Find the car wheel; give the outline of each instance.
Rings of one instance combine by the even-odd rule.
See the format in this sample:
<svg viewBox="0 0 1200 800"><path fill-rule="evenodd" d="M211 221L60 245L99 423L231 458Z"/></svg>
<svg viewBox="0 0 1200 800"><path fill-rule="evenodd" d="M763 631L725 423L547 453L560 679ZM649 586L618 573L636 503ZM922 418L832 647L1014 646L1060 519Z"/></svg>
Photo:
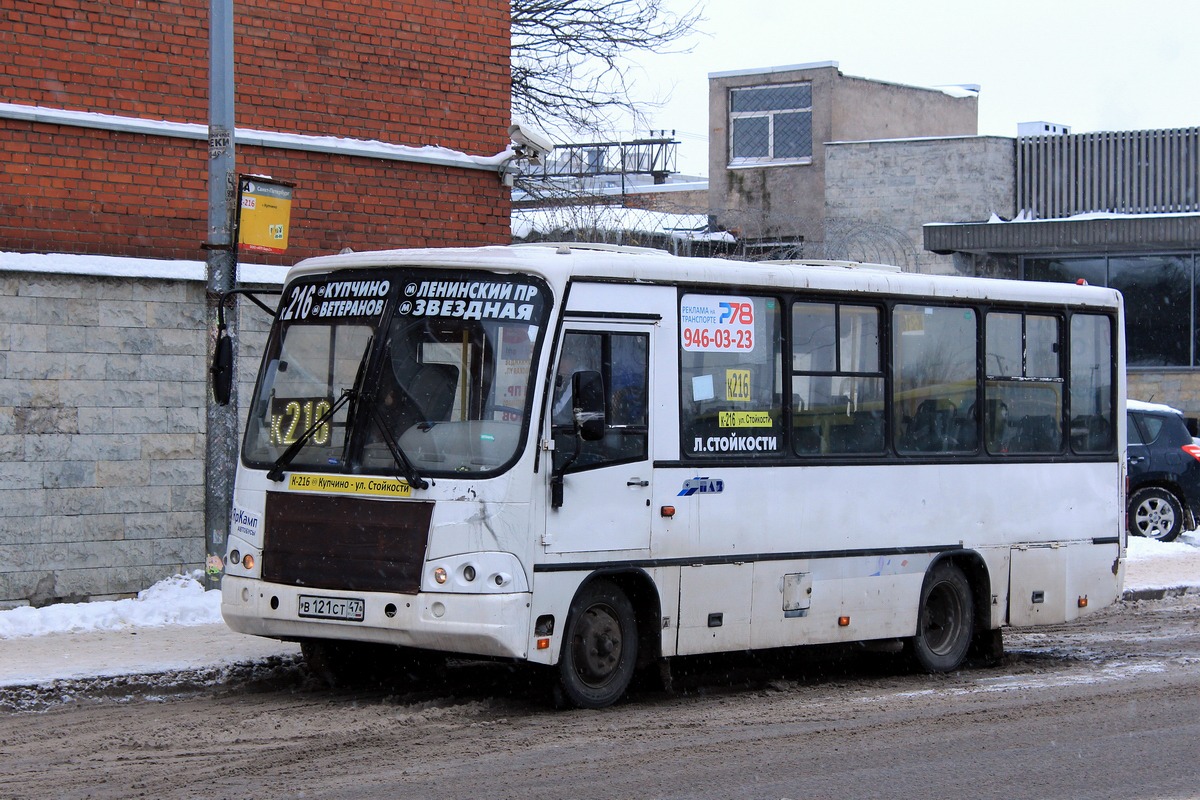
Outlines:
<svg viewBox="0 0 1200 800"><path fill-rule="evenodd" d="M581 708L602 708L615 702L624 694L633 676L636 662L638 638L633 608L625 594L614 584L601 580L585 586L572 604L564 634L563 650L558 667L559 681L558 688L566 704Z"/></svg>
<svg viewBox="0 0 1200 800"><path fill-rule="evenodd" d="M926 576L919 606L917 631L911 642L911 654L918 668L931 673L943 673L957 669L963 662L974 637L974 606L969 582L961 569L945 560L935 565Z"/></svg>
<svg viewBox="0 0 1200 800"><path fill-rule="evenodd" d="M1161 541L1173 541L1182 530L1184 515L1182 505L1175 495L1164 489L1156 487L1150 487L1136 491L1129 501L1129 531L1134 534Z"/></svg>

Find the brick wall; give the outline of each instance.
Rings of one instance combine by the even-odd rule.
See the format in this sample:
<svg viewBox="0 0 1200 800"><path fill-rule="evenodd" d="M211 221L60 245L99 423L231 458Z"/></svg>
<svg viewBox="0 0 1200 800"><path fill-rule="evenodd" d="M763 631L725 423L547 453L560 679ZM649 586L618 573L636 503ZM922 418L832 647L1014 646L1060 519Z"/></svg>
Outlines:
<svg viewBox="0 0 1200 800"><path fill-rule="evenodd" d="M355 3L238 1L235 5L236 121L239 128L381 141L417 147L435 144L468 154L490 156L506 147L509 116L507 0L449 4L437 0L373 1ZM47 251L196 259L207 233L207 141L0 118L0 250ZM139 0L34 2L0 1L0 49L13 56L0 64L0 97L17 104L197 124L208 121L208 0L144 3ZM508 193L492 171L240 145L237 169L297 183L287 257L255 259L274 264L343 249L508 242Z"/></svg>
<svg viewBox="0 0 1200 800"><path fill-rule="evenodd" d="M201 246L207 235L207 146L206 142L0 119L0 157L7 161L0 191L0 250L99 254L174 259L204 259ZM252 256L257 263L289 264L308 256L355 249L507 243L510 239L508 195L495 172L311 152L274 150L244 146L237 149L238 170L295 182L288 253L283 256Z"/></svg>
<svg viewBox="0 0 1200 800"><path fill-rule="evenodd" d="M411 144L435 144L470 152L496 151L505 145L509 111L509 41L507 0L474 0L457 4L436 0L358 0L352 4L324 0L239 0L235 3L236 115L239 126L318 135L334 135ZM207 120L208 74L208 0L109 0L99 3L88 0L3 0L0 4L0 49L10 55L0 67L0 96L15 102L152 119L202 123Z"/></svg>

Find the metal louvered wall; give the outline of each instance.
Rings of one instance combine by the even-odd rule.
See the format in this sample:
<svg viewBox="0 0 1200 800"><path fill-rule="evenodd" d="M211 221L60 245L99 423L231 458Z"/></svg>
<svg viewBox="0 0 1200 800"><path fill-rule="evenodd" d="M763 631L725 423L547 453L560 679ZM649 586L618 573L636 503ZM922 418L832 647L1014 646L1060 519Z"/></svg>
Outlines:
<svg viewBox="0 0 1200 800"><path fill-rule="evenodd" d="M1017 140L1017 210L1026 212L1034 219L1062 218L1089 212L1140 213L1200 212L1200 127L1180 129L1091 133L1022 137Z"/></svg>

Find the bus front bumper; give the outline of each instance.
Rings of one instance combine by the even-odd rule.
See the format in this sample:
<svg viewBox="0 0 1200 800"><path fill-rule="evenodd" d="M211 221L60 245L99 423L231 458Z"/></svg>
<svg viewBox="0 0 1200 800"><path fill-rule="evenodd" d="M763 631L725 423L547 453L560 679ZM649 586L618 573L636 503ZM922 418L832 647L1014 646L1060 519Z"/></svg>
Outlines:
<svg viewBox="0 0 1200 800"><path fill-rule="evenodd" d="M285 640L316 638L381 643L455 653L518 659L527 659L530 640L530 597L529 593L481 594L422 593L416 595L339 591L270 584L258 580L226 575L222 581L222 614L227 625L237 632ZM303 616L301 611L357 615L360 608L355 601L361 601L361 621Z"/></svg>

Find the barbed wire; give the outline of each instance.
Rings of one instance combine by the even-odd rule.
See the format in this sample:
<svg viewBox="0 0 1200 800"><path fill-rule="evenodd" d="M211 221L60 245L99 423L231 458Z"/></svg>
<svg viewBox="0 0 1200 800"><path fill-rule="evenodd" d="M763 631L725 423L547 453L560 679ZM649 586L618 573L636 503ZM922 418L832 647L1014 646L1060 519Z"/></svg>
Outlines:
<svg viewBox="0 0 1200 800"><path fill-rule="evenodd" d="M919 251L910 235L900 229L860 219L826 219L824 242L807 241L803 235L772 232L752 237L744 236L741 231L764 229L753 210L716 210L672 203L670 209L630 207L598 200L595 193L566 194L560 187L554 196L535 197L528 195L513 208L513 235L516 242L556 241L597 243L654 248L682 255L749 261L792 259L841 260L891 264L911 271L918 267Z"/></svg>

